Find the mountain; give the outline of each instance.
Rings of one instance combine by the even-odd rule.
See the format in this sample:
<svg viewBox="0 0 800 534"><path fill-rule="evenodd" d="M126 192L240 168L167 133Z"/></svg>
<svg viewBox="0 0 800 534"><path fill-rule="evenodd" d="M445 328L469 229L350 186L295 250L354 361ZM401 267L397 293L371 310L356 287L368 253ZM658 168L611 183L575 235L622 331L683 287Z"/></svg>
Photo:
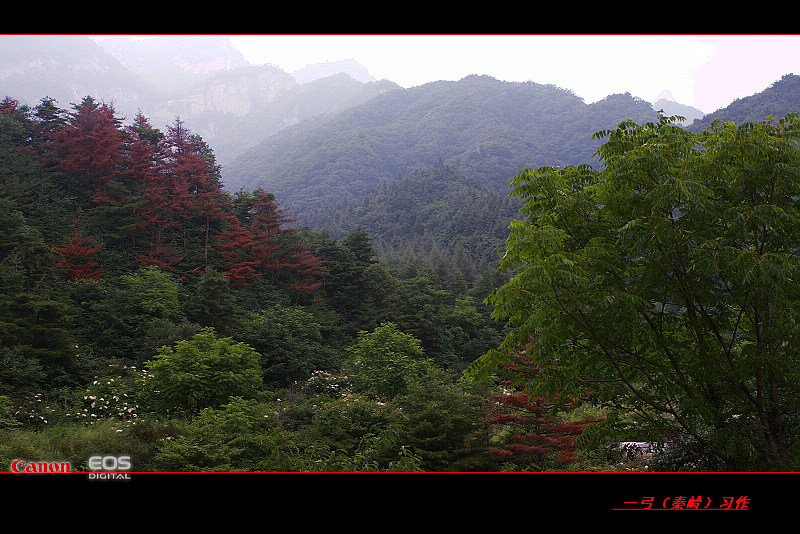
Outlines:
<svg viewBox="0 0 800 534"><path fill-rule="evenodd" d="M337 114L300 123L280 131L224 168L222 177L229 189L262 187L275 194L303 224L339 237L360 227L367 231L384 258L420 258L431 266L444 262L450 269L466 271L488 268L505 238L507 223L516 215L515 206L507 203L507 180L524 167L557 166L586 163L597 165L594 152L602 140L592 140L592 134L630 118L639 123L653 120L657 109L703 123L702 111L676 103L666 91L653 106L628 94L612 95L589 106L567 90L530 83L511 83L475 75L456 82L436 82L409 89L396 89ZM800 85L797 77L788 76L763 93L746 98L712 115L749 120L762 120L770 113L783 115L800 109ZM749 110L751 114L736 114L737 110Z"/></svg>
<svg viewBox="0 0 800 534"><path fill-rule="evenodd" d="M508 180L525 167L556 166L597 162L593 155L601 140L592 140L592 134L629 119L641 122L654 120L657 115L649 103L626 94L612 95L589 106L571 92L549 85L503 82L487 76L472 75L455 82L439 81L408 89L397 88L344 111L299 123L281 130L223 168L222 179L229 191L261 187L274 194L302 225L340 239L359 228L367 232L381 258L400 268L416 261L443 272L458 273L467 281L495 268L511 221L519 215L516 200L508 198Z"/></svg>
<svg viewBox="0 0 800 534"><path fill-rule="evenodd" d="M232 47L228 39L220 36L202 36L180 35L134 40L124 37L113 37L102 40L99 44L113 56L126 68L139 76L149 84L167 94L173 94L187 89L210 74L221 71L250 66L243 56Z"/></svg>
<svg viewBox="0 0 800 534"><path fill-rule="evenodd" d="M169 36L136 40L119 37L104 39L99 44L86 36L0 36L0 92L32 107L45 97L53 97L61 108L69 108L87 95L113 104L119 116L131 120L140 109L157 128L164 128L179 117L189 129L198 134L213 148L218 162L224 165L245 150L284 127L312 116L331 113L364 101L396 86L390 82L362 82L341 73L322 77L320 73L300 84L291 74L271 65L250 66L239 52L232 48L228 39L220 36ZM358 65L348 62L337 67L358 73Z"/></svg>
<svg viewBox="0 0 800 534"><path fill-rule="evenodd" d="M354 59L350 58L345 60L310 65L292 73L295 79L300 83L305 83L330 76L342 73L346 74L355 80L365 83L373 82L377 81L369 72Z"/></svg>
<svg viewBox="0 0 800 534"><path fill-rule="evenodd" d="M505 82L475 74L458 81L438 81L405 90L387 80L376 81L353 60L309 66L291 74L270 65L252 66L220 36L164 37L131 41L116 37L100 42L80 36L0 36L0 91L31 106L47 95L66 109L86 96L113 103L119 115L130 118L140 109L160 129L179 118L210 145L222 167L222 177L228 190L265 188L305 226L339 237L360 227L368 231L379 252L388 257L422 257L428 264L447 264L464 272L488 266L505 237L505 227L517 208L507 199L509 179L524 167L597 163L593 153L602 141L592 139L592 134L630 118L638 123L654 120L657 109L695 119L689 130L704 129L712 120L759 121L771 114L777 117L800 110L800 78L788 74L764 91L701 118L698 110L675 103L667 91L652 105L626 93L612 95L590 105L566 89L529 82Z"/></svg>
<svg viewBox="0 0 800 534"><path fill-rule="evenodd" d="M694 121L703 117L704 113L699 109L676 102L669 91L663 91L653 103L653 109L657 111L662 110L666 116L683 116L686 120L679 123L685 126L691 125Z"/></svg>
<svg viewBox="0 0 800 534"><path fill-rule="evenodd" d="M67 107L88 95L114 102L116 106L127 109L147 106L156 99L157 90L139 76L127 69L107 51L100 47L92 40L86 37L61 36L57 37L37 36L0 36L0 88L4 96L10 96L29 106L37 105L41 98L48 96L57 100L62 107Z"/></svg>
<svg viewBox="0 0 800 534"><path fill-rule="evenodd" d="M747 97L737 99L727 106L705 116L701 119L694 122L688 129L695 132L705 130L713 121L732 122L739 124L746 122L762 122L771 114L776 120L784 117L788 114L800 112L800 76L793 74L786 74L763 91Z"/></svg>
<svg viewBox="0 0 800 534"><path fill-rule="evenodd" d="M383 182L392 182L440 161L460 170L494 191L507 195L507 181L523 167L530 166L579 164L593 161L593 154L600 142L591 140L592 134L627 119L639 122L653 120L656 115L650 104L628 94L611 96L589 105L569 91L550 85L498 81L492 77L473 75L458 81L439 81L407 89L395 89L334 115L300 123L279 132L245 153L223 169L223 181L230 190L263 188L277 195L294 215L311 222L332 206L375 192Z"/></svg>

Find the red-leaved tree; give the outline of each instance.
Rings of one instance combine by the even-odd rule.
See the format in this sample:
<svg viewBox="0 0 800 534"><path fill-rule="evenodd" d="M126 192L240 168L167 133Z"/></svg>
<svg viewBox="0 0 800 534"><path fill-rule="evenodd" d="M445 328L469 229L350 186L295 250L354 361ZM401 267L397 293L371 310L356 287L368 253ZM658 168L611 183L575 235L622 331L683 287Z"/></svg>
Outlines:
<svg viewBox="0 0 800 534"><path fill-rule="evenodd" d="M281 270L286 267L284 260L285 250L282 235L294 231L284 225L295 221L296 219L286 216L285 210L279 207L275 199L274 195L267 193L261 189L256 189L252 194L253 199L250 218L250 229L253 239L252 253L256 262L256 267L262 274L270 273L273 281L276 281Z"/></svg>
<svg viewBox="0 0 800 534"><path fill-rule="evenodd" d="M270 282L277 283L283 274L294 278L289 288L315 301L313 294L323 284L319 272L321 262L297 237L296 229L284 225L296 220L287 216L284 209L280 208L273 195L257 188L253 193L239 195L237 201L240 217L230 216L225 229L218 233L218 247L226 261L220 267L234 287L246 287L261 276L270 275Z"/></svg>
<svg viewBox="0 0 800 534"><path fill-rule="evenodd" d="M132 184L131 191L135 191L135 198L131 198L130 202L134 223L127 228L130 235L132 246L136 249L137 237L144 233L152 232L158 225L158 216L152 205L153 194L149 190L152 184L157 182L160 163L160 143L163 138L163 134L151 125L148 118L139 111L135 117L132 124L125 128L127 140L127 149L124 155L124 163L126 179Z"/></svg>
<svg viewBox="0 0 800 534"><path fill-rule="evenodd" d="M228 279L233 287L240 288L249 286L253 280L259 277L259 273L255 269L256 263L253 252L254 242L252 234L236 217L230 216L227 220L227 227L218 233L218 247L225 262L219 266L224 272L224 276Z"/></svg>
<svg viewBox="0 0 800 534"><path fill-rule="evenodd" d="M142 187L142 200L136 211L135 233L144 235L147 243L145 252L138 255L138 260L144 265L153 265L165 270L171 270L184 257L176 252L169 231L179 225L179 217L185 205L181 189L175 186L172 176L165 169L165 150L164 135L150 125L149 120L139 112L127 131L129 139L128 162L128 171Z"/></svg>
<svg viewBox="0 0 800 534"><path fill-rule="evenodd" d="M514 384L509 380L501 380L501 385L507 387L509 391L493 395L495 405L494 413L487 423L504 427L509 437L504 445L493 448L489 451L505 460L512 461L527 468L529 464L536 470L544 471L551 467L561 468L582 458L574 456L577 449L576 440L585 430L588 424L602 422L603 418L594 418L570 421L557 414L566 412L574 408L578 399L564 399L557 392L549 397L542 395L535 395L525 392L519 378L538 372L538 367L530 362L522 351L515 354L513 362L504 366L512 371L516 378Z"/></svg>
<svg viewBox="0 0 800 534"><path fill-rule="evenodd" d="M52 156L56 162L55 167L59 172L67 193L76 196L80 201L87 197L95 204L112 203L120 200L113 195L110 183L119 177L119 166L121 162L123 138L119 119L115 117L114 107L104 103L99 103L90 97L85 97L69 115L67 122L55 133Z"/></svg>
<svg viewBox="0 0 800 534"><path fill-rule="evenodd" d="M74 280L83 281L100 279L102 272L99 263L95 260L95 256L102 246L96 238L84 235L84 228L85 224L81 217L79 209L78 213L73 221L73 235L64 245L51 247L61 256L56 263L59 270Z"/></svg>
<svg viewBox="0 0 800 534"><path fill-rule="evenodd" d="M182 121L178 118L169 126L165 140L164 173L166 177L169 190L169 203L167 207L182 232L183 256L187 256L188 230L194 218L202 219L203 235L203 253L202 265L190 266L195 270L202 270L208 267L212 228L220 228L226 219L225 210L229 202L221 187L218 176L218 169L205 145L200 138L187 129Z"/></svg>
<svg viewBox="0 0 800 534"><path fill-rule="evenodd" d="M320 272L321 268L321 260L317 257L307 248L305 244L298 240L294 245L289 266L289 268L297 278L296 282L290 286L290 289L296 291L298 295L304 295L311 298L312 302L318 302L322 299L313 296L316 291L323 285L323 279Z"/></svg>

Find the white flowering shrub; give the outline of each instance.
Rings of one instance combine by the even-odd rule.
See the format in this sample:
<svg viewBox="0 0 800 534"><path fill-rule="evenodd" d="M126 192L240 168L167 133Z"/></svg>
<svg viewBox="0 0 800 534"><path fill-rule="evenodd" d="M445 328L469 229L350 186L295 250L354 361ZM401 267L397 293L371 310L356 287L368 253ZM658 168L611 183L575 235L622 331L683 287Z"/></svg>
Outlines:
<svg viewBox="0 0 800 534"><path fill-rule="evenodd" d="M116 373L94 378L81 394L76 395L72 407L65 415L69 418L90 424L100 419L111 418L134 423L140 416L140 405L137 382L144 377L144 372L132 366L122 366Z"/></svg>
<svg viewBox="0 0 800 534"><path fill-rule="evenodd" d="M340 372L336 373L321 370L317 370L312 372L311 376L302 384L302 389L306 394L311 396L320 395L325 395L333 397L340 397L345 395L349 390L351 386L351 382L348 375Z"/></svg>

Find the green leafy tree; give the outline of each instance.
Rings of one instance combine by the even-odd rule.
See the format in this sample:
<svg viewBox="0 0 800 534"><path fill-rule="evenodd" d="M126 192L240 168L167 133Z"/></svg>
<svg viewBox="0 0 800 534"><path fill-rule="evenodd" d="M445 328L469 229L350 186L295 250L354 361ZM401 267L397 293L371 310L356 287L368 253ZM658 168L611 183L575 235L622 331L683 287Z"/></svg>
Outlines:
<svg viewBox="0 0 800 534"><path fill-rule="evenodd" d="M420 341L412 335L400 331L395 323L384 323L371 332L361 331L356 343L347 349L349 356L348 365L353 383L354 391L367 393L384 398L391 398L406 391L409 382L424 375L432 364L425 356Z"/></svg>
<svg viewBox="0 0 800 534"><path fill-rule="evenodd" d="M641 125L629 121L596 135L607 139L598 152L604 167L601 172L588 167L524 169L512 180L513 194L521 199L524 219L513 223L501 267L516 270L512 280L491 295L495 317L514 326L501 347L482 357L467 373L474 378L488 376L520 349L539 371L524 384L531 393L568 398L589 395L590 402L608 408L609 422L627 428L626 439L668 441L673 449L683 451L683 461L675 467L736 470L796 468L800 463L798 451L800 384L798 357L800 347L797 236L800 232L800 160L798 115L739 125L717 123L695 135L676 126L670 117Z"/></svg>
<svg viewBox="0 0 800 534"><path fill-rule="evenodd" d="M155 457L155 462L159 469L181 471L246 471L255 470L258 463L264 460L278 455L277 448L286 444L276 436L271 435L267 426L267 410L270 406L251 399L232 397L224 404L218 407L209 407L202 409L198 415L175 439L164 441ZM285 469L287 465L276 462L273 468Z"/></svg>
<svg viewBox="0 0 800 534"><path fill-rule="evenodd" d="M243 312L237 303L235 294L230 283L224 275L214 269L209 269L201 275L192 298L186 305L188 318L193 321L203 326L213 327L222 333L226 333L231 329L241 325L243 318Z"/></svg>
<svg viewBox="0 0 800 534"><path fill-rule="evenodd" d="M90 285L85 283L73 288L74 299L82 311L75 319L73 331L80 337L80 345L100 358L122 358L138 362L142 361L140 355L154 321L167 321L178 325L184 318L181 301L183 291L181 285L173 274L164 272L153 266L149 266L113 279L101 280ZM154 354L148 354L144 358L150 358Z"/></svg>
<svg viewBox="0 0 800 534"><path fill-rule="evenodd" d="M341 363L337 352L326 345L321 326L310 312L299 306L276 304L256 314L252 314L244 326L236 330L235 337L250 346L260 354L265 388L272 390L288 387L294 382L307 380L315 370L333 370Z"/></svg>
<svg viewBox="0 0 800 534"><path fill-rule="evenodd" d="M153 360L145 363L151 377L146 384L156 408L162 410L172 410L182 413L196 413L206 407L218 407L227 402L230 397L255 398L260 390L262 382L258 353L246 344L236 342L230 338L218 338L213 328L204 328L191 339L180 341L173 347L164 346Z"/></svg>

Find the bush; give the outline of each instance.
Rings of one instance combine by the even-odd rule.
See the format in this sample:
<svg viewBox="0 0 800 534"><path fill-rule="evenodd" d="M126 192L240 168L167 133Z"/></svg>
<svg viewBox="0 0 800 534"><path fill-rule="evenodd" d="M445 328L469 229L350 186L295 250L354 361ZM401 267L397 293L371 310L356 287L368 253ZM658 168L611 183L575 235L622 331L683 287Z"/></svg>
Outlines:
<svg viewBox="0 0 800 534"><path fill-rule="evenodd" d="M232 395L250 399L256 397L262 384L262 378L259 361L261 356L246 344L236 342L229 338L218 338L213 328L204 328L190 340L179 341L174 347L162 347L155 359L146 363L148 371L147 389L157 410L190 414L197 413L204 408L222 406Z"/></svg>

